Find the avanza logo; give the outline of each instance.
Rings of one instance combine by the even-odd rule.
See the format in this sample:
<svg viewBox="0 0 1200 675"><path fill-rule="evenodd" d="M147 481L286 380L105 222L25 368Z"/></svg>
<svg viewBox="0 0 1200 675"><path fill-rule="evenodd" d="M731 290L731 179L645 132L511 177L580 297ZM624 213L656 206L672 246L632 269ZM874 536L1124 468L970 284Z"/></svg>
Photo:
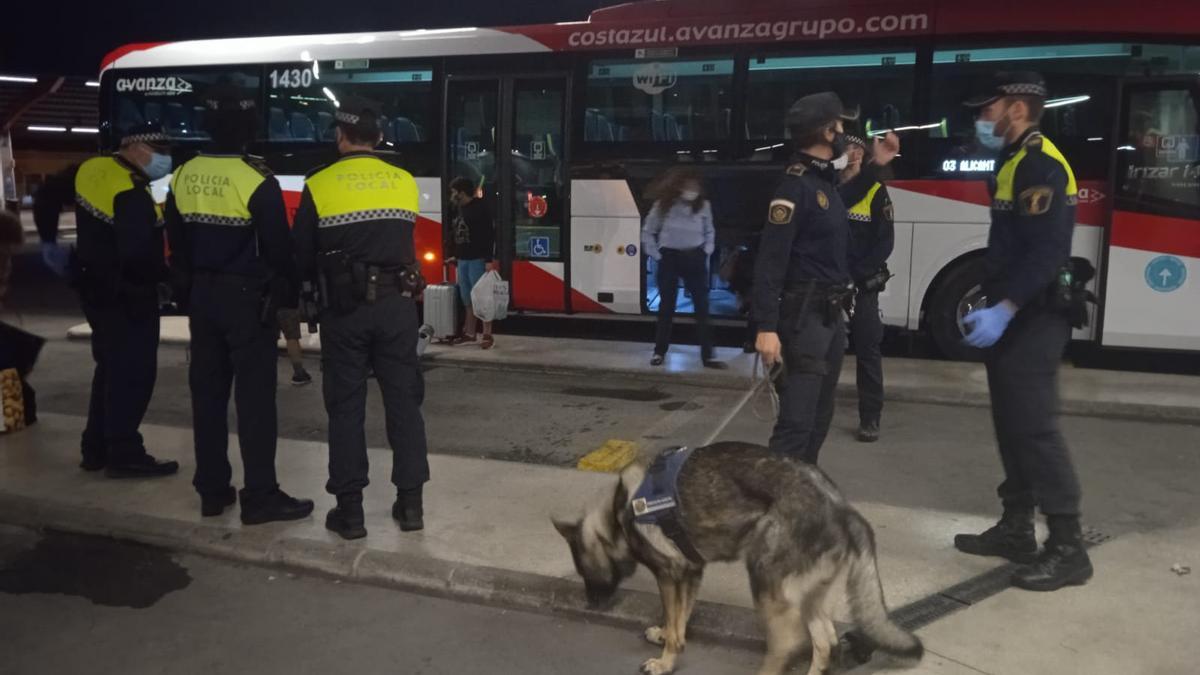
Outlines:
<svg viewBox="0 0 1200 675"><path fill-rule="evenodd" d="M116 91L121 93L134 92L150 95L174 96L193 92L193 87L191 83L179 77L170 76L168 77L154 77L122 78L117 80L115 85Z"/></svg>

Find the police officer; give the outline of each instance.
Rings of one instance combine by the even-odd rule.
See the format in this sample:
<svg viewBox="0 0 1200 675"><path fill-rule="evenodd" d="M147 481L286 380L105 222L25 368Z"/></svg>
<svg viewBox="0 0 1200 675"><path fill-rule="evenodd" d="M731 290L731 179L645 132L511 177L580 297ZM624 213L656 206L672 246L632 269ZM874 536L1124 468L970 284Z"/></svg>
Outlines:
<svg viewBox="0 0 1200 675"><path fill-rule="evenodd" d="M974 347L987 349L986 363L995 429L1006 480L997 489L1005 510L999 523L981 534L961 534L954 537L957 549L976 555L998 556L1030 564L1015 572L1013 584L1029 590L1050 591L1068 585L1085 583L1094 573L1082 540L1080 521L1080 486L1058 424L1057 371L1071 332L1068 315L1049 304L1061 270L1070 258L1077 194L1073 171L1062 153L1038 129L1048 91L1040 75L1030 72L999 73L984 93L966 102L978 111L977 134L982 145L1001 151L992 188L991 226L985 260L987 275L984 289L990 306L967 315L963 321L970 330L966 341ZM1046 515L1050 534L1040 555L1034 531L1034 506Z"/></svg>
<svg viewBox="0 0 1200 675"><path fill-rule="evenodd" d="M417 362L418 322L415 296L421 291L413 238L419 191L412 176L372 152L382 139L379 104L347 95L335 113L337 148L342 158L308 176L293 229L301 278L318 280L322 293L322 353L325 404L329 417L330 474L326 489L337 498L337 506L328 513L325 526L348 540L366 536L361 493L368 483L368 460L364 431L367 373L372 369L383 393L388 439L393 451L392 480L399 494L391 512L404 532L423 529L422 487L429 477L425 430L420 408L424 394L424 382Z"/></svg>
<svg viewBox="0 0 1200 675"><path fill-rule="evenodd" d="M82 468L87 471L103 470L109 478L157 477L175 473L179 467L175 461L159 461L147 453L138 429L152 396L156 377L159 324L158 284L165 281L163 230L159 208L150 192L150 182L167 176L172 163L168 138L158 126L146 125L127 130L120 139L117 154L93 158L81 164L75 179L77 241L71 274L92 333L92 352L96 365L92 383L87 425L82 436Z"/></svg>
<svg viewBox="0 0 1200 675"><path fill-rule="evenodd" d="M798 151L770 203L755 269L753 316L758 329L756 348L768 366L782 359L786 373L780 382L780 414L769 443L772 450L814 465L834 413L833 397L841 367L844 347L842 304L850 278L847 267L848 213L836 188L838 174L833 159L844 157L843 121L849 119L838 96L831 92L808 95L798 100L788 112L786 122Z"/></svg>
<svg viewBox="0 0 1200 675"><path fill-rule="evenodd" d="M276 307L297 305L296 277L281 186L261 160L244 154L246 145L254 138L257 117L253 94L230 85L218 85L205 94L206 125L213 141L209 150L184 163L174 173L166 209L172 283L178 303L188 310L191 345L190 377L196 469L193 484L200 496L202 516L217 516L238 500L228 456L227 412L231 387L235 388L239 443L246 481L240 493L242 523L249 525L304 518L312 512L313 501L294 499L278 488L275 469L277 430L276 401Z"/></svg>
<svg viewBox="0 0 1200 675"><path fill-rule="evenodd" d="M841 171L839 192L849 211L849 271L856 288L854 307L850 325L856 358L856 380L859 405L859 425L857 437L860 442L877 442L884 396L881 346L883 327L879 306L879 295L890 276L886 264L894 245L893 206L878 167L869 163L865 171L863 164L867 149L866 137L855 127L846 131L848 165Z"/></svg>

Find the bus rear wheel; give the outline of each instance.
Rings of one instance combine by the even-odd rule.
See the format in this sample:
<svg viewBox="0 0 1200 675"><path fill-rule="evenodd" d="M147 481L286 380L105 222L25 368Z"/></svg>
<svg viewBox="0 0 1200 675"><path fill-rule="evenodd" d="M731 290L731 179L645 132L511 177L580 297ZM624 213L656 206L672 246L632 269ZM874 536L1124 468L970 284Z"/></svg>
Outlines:
<svg viewBox="0 0 1200 675"><path fill-rule="evenodd" d="M941 354L948 359L958 361L982 361L984 351L968 346L963 342L966 332L962 318L975 309L986 307L987 299L982 290L982 285L986 277L982 259L976 258L962 261L949 270L933 293L927 308L927 324L934 342Z"/></svg>

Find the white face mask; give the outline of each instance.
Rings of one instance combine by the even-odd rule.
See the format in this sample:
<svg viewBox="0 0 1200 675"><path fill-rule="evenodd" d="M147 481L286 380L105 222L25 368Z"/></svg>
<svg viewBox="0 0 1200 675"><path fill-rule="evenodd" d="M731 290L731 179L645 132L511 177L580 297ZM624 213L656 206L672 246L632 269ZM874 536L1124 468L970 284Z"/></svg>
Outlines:
<svg viewBox="0 0 1200 675"><path fill-rule="evenodd" d="M700 195L698 191L694 190L685 190L680 193L680 198L684 201L689 202L693 202L697 200Z"/></svg>
<svg viewBox="0 0 1200 675"><path fill-rule="evenodd" d="M849 156L844 153L832 160L832 165L835 170L840 171L845 169L849 164Z"/></svg>

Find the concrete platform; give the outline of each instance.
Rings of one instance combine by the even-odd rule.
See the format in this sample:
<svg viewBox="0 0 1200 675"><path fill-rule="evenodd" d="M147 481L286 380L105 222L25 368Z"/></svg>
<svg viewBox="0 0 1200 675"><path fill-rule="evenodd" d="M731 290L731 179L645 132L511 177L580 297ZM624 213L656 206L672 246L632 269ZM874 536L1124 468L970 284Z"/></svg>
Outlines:
<svg viewBox="0 0 1200 675"><path fill-rule="evenodd" d="M637 342L498 335L495 349L485 351L470 345L451 347L434 345L425 353L428 360L442 364L533 372L618 374L655 381L669 379L693 385L742 390L750 386L755 357L737 349L719 348L716 357L730 365L726 371L703 369L695 346L674 346L662 367L649 366L650 345ZM1200 377L1190 376L1084 369L1063 365L1060 380L1063 413L1070 414L1200 424ZM886 393L888 400L957 405L986 406L991 404L983 365L919 359L886 358L885 363ZM169 344L188 344L189 338L186 317L167 317L162 324L162 342ZM847 356L839 386L839 395L854 396L855 361ZM85 323L69 328L68 338L87 339L91 331ZM319 352L320 334L306 335L302 342L306 351Z"/></svg>

